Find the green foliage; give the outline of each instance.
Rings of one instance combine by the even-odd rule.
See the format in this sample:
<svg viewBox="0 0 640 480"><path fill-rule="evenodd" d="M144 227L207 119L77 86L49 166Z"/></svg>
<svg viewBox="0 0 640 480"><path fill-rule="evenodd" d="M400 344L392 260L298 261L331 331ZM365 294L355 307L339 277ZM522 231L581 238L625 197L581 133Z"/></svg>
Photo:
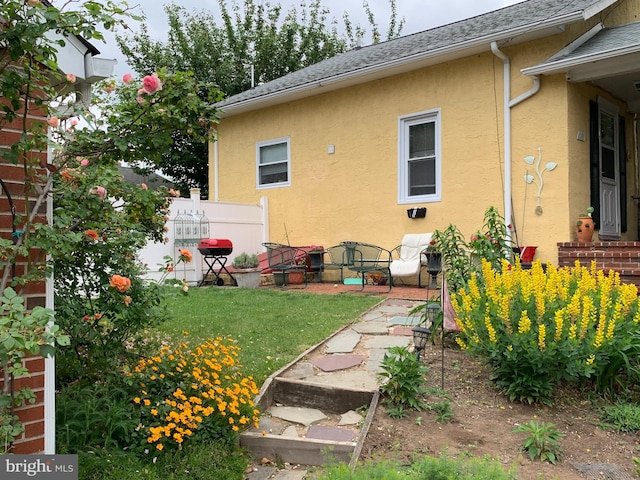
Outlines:
<svg viewBox="0 0 640 480"><path fill-rule="evenodd" d="M131 447L140 422L139 412L131 408L130 388L114 375L108 375L105 380L98 382L80 382L62 388L57 396L56 407L56 452L77 454L89 448L111 451L123 450Z"/></svg>
<svg viewBox="0 0 640 480"><path fill-rule="evenodd" d="M257 254L250 255L245 252L242 252L234 258L233 263L232 261L232 266L237 269L249 269L258 267L259 263Z"/></svg>
<svg viewBox="0 0 640 480"><path fill-rule="evenodd" d="M434 250L442 252L443 265L446 270L448 287L450 291L455 292L465 287L472 273L479 273L482 259L488 261L494 269L501 270L503 260L513 263L514 259L512 245L507 239L507 227L503 218L495 207L491 206L485 211L483 228L472 235L468 243L456 225L451 224L441 231L437 230L433 233Z"/></svg>
<svg viewBox="0 0 640 480"><path fill-rule="evenodd" d="M384 397L384 401L388 406L388 412L395 418L402 418L405 414L405 409L409 408L420 411L428 407L422 398L425 393L424 378L427 368L417 358L415 354L411 352L405 347L391 347L385 355L381 365L382 370L379 374L382 382L380 390Z"/></svg>
<svg viewBox="0 0 640 480"><path fill-rule="evenodd" d="M609 406L605 406L602 410L600 418L604 422L604 426L619 432L636 432L640 431L640 406L636 403L623 403L622 402Z"/></svg>
<svg viewBox="0 0 640 480"><path fill-rule="evenodd" d="M338 34L337 20L328 18L329 12L318 0L309 0L285 12L280 5L248 0L237 2L218 0L219 12L200 11L194 14L175 4L164 6L168 19L169 31L166 41L152 39L145 24L141 25L139 32L130 37L118 37L119 46L136 72L142 76L163 68L192 72L199 81L215 83L228 97L245 91L256 85L270 81L334 56L358 45L365 32L363 28L352 23L345 12L344 19L346 36ZM204 198L208 195L207 155L206 146L193 142L177 133L175 144L163 152L162 157L145 162L171 176L180 189L199 187ZM389 0L391 11L387 40L399 36L405 21L397 21L395 0ZM372 32L372 41L379 41L381 36L373 15L365 0L364 6ZM137 167L144 168L138 161Z"/></svg>
<svg viewBox="0 0 640 480"><path fill-rule="evenodd" d="M21 406L27 403L34 403L35 395L31 387L24 387L17 391L13 390L13 378L18 377L29 377L30 373L22 362L23 358L28 355L39 355L46 357L54 355L56 345L69 345L69 337L61 334L58 325L52 325L54 314L52 310L36 306L27 314L24 298L20 296L11 288L6 288L0 298L0 371L4 376L3 390L0 394L0 447L5 454L15 439L23 432L23 427L17 416L13 415L13 408Z"/></svg>
<svg viewBox="0 0 640 480"><path fill-rule="evenodd" d="M557 431L553 423L538 423L532 420L527 424L520 425L512 432L524 433L528 434L520 450L528 453L531 460L539 459L554 464L558 461L562 452L562 448L559 441L564 435Z"/></svg>
<svg viewBox="0 0 640 480"><path fill-rule="evenodd" d="M618 274L612 271L608 275L596 270L594 264L590 270L579 265L558 269L549 265L545 273L539 262L535 262L530 270L521 269L519 263L512 267L504 264L502 271L496 272L488 262L483 262L481 276L473 275L466 288L452 296L452 302L463 330L456 340L462 348L485 361L492 368L492 379L510 398L530 403L536 402L551 403L554 387L561 383L585 384L592 383L595 388L609 396L629 396L639 372L640 339L637 324L640 319L640 302L637 297L637 288L631 284L622 284Z"/></svg>
<svg viewBox="0 0 640 480"><path fill-rule="evenodd" d="M152 461L151 458L133 455L129 452L117 451L106 451L102 449L97 449L86 452L79 452L79 469L82 480L110 480L116 478L131 480L156 480L162 478L181 480L240 480L245 478L244 472L247 468L248 458L244 450L214 442L194 442L188 452L182 451L168 452Z"/></svg>
<svg viewBox="0 0 640 480"><path fill-rule="evenodd" d="M488 457L465 459L451 458L444 454L438 458L429 456L415 459L411 465L402 465L398 462L386 461L369 461L355 467L352 471L347 464L331 465L319 476L317 480L454 480L516 480L516 474L514 470L507 472L503 469L499 461Z"/></svg>

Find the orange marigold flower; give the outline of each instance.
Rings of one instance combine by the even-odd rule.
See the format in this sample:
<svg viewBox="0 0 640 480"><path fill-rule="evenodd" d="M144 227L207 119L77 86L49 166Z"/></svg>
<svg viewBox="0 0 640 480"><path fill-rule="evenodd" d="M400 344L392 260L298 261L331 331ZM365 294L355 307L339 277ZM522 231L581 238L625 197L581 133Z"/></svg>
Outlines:
<svg viewBox="0 0 640 480"><path fill-rule="evenodd" d="M87 237L91 238L91 240L95 241L99 240L100 236L99 235L95 230L91 229L88 229L83 232Z"/></svg>
<svg viewBox="0 0 640 480"><path fill-rule="evenodd" d="M110 285L115 288L122 293L128 290L131 286L131 280L126 277L118 275L113 275L110 280Z"/></svg>

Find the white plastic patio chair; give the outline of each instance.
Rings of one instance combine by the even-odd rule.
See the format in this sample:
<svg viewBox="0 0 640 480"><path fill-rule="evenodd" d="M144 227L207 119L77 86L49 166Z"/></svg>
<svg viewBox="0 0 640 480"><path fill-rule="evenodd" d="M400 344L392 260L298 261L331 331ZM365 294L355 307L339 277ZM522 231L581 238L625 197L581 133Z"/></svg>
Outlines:
<svg viewBox="0 0 640 480"><path fill-rule="evenodd" d="M420 287L421 279L421 267L426 265L426 258L421 255L421 252L427 248L432 238L432 233L424 233L422 234L406 234L403 238L401 244L393 250L396 257L392 261L390 267L391 276L395 279L402 277L418 276L418 282Z"/></svg>

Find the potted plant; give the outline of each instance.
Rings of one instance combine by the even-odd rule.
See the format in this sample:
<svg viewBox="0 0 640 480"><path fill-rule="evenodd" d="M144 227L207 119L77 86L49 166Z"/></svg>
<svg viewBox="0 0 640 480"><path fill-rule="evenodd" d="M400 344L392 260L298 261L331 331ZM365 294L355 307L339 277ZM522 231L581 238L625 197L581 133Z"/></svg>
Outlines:
<svg viewBox="0 0 640 480"><path fill-rule="evenodd" d="M242 252L234 258L232 264L234 277L238 287L247 288L259 288L261 277L261 270L259 267L259 262L257 254L249 254Z"/></svg>
<svg viewBox="0 0 640 480"><path fill-rule="evenodd" d="M593 235L595 227L594 222L592 216L591 216L594 210L591 206L587 208L586 213L580 214L576 223L576 234L578 242L591 242Z"/></svg>

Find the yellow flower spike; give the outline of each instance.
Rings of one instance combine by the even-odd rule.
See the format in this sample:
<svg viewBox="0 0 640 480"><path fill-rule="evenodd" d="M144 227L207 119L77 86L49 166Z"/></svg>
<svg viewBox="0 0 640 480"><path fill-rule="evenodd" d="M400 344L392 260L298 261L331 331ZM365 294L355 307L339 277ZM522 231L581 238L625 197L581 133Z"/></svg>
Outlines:
<svg viewBox="0 0 640 480"><path fill-rule="evenodd" d="M492 325L491 320L491 319L487 314L485 317L485 324L489 338L490 341L495 344L497 340L496 337L496 332Z"/></svg>
<svg viewBox="0 0 640 480"><path fill-rule="evenodd" d="M540 351L544 351L546 347L546 328L545 324L541 324L539 325L538 326L538 343L539 349Z"/></svg>
<svg viewBox="0 0 640 480"><path fill-rule="evenodd" d="M518 333L521 334L527 333L530 330L531 326L531 322L528 316L528 312L524 309L521 314L521 317L518 326Z"/></svg>
<svg viewBox="0 0 640 480"><path fill-rule="evenodd" d="M554 317L555 326L555 330L554 341L557 342L561 341L563 331L565 310L564 308L556 311Z"/></svg>

